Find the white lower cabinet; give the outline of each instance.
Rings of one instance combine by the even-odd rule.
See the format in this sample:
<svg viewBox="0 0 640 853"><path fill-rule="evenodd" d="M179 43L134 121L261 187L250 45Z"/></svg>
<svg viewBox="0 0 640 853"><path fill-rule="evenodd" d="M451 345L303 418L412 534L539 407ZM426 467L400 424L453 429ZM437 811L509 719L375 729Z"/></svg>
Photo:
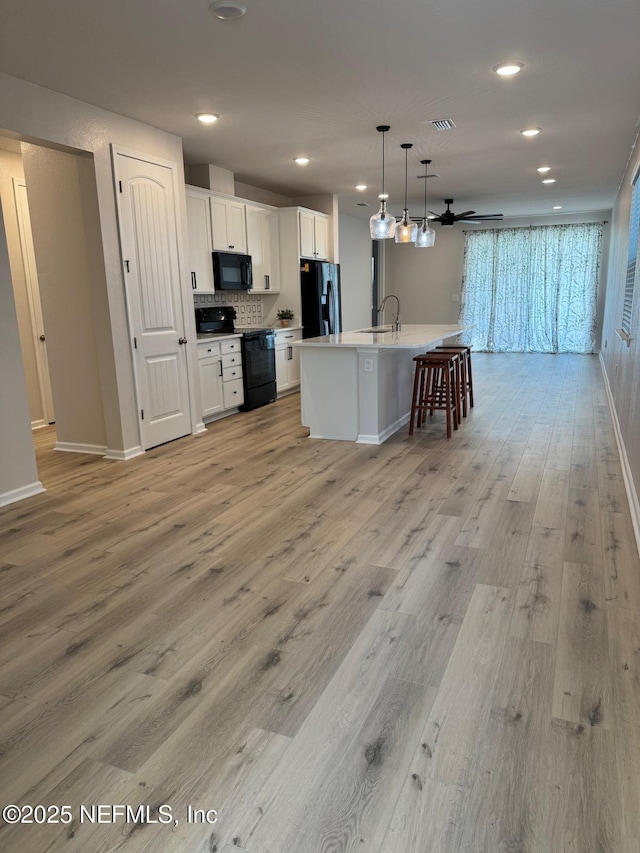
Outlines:
<svg viewBox="0 0 640 853"><path fill-rule="evenodd" d="M275 346L276 368L276 382L278 396L296 390L300 384L300 354L298 349L292 345L295 341L302 340L302 329L283 329L276 331Z"/></svg>
<svg viewBox="0 0 640 853"><path fill-rule="evenodd" d="M202 341L198 343L198 353L203 417L204 421L226 414L230 414L244 402L241 345L239 337L221 341Z"/></svg>

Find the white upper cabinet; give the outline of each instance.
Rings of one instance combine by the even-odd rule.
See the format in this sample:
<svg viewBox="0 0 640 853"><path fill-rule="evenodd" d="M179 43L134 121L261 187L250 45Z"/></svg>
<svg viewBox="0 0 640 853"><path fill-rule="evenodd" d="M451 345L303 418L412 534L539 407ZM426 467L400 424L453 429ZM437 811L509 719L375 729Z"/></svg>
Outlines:
<svg viewBox="0 0 640 853"><path fill-rule="evenodd" d="M299 210L299 224L300 256L318 260L327 260L329 256L329 218L325 215L305 210Z"/></svg>
<svg viewBox="0 0 640 853"><path fill-rule="evenodd" d="M245 210L245 204L231 199L212 196L210 200L211 206L211 217L213 241L213 249L219 251L227 251L247 254L247 242Z"/></svg>
<svg viewBox="0 0 640 853"><path fill-rule="evenodd" d="M189 241L189 268L192 289L197 292L210 292L214 290L212 259L212 241L211 218L208 194L188 187L186 191L186 200Z"/></svg>
<svg viewBox="0 0 640 853"><path fill-rule="evenodd" d="M247 253L252 257L253 283L252 291L257 292L272 292L276 293L280 291L279 263L278 220L276 212L247 204L246 209L247 239Z"/></svg>

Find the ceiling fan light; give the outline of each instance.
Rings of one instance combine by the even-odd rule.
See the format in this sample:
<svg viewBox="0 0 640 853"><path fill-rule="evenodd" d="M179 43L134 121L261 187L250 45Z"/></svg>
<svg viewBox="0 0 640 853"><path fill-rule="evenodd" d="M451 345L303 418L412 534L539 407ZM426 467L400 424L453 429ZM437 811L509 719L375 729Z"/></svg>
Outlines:
<svg viewBox="0 0 640 853"><path fill-rule="evenodd" d="M417 224L411 221L408 217L408 209L405 209L403 218L400 223L396 223L395 234L395 243L416 243L418 229Z"/></svg>
<svg viewBox="0 0 640 853"><path fill-rule="evenodd" d="M417 248L423 248L432 247L435 242L436 234L434 230L429 227L427 219L424 219L422 225L418 230L416 242L415 244Z"/></svg>
<svg viewBox="0 0 640 853"><path fill-rule="evenodd" d="M395 236L396 225L396 221L395 217L386 211L386 201L382 199L379 211L370 218L370 237L375 240L389 239Z"/></svg>

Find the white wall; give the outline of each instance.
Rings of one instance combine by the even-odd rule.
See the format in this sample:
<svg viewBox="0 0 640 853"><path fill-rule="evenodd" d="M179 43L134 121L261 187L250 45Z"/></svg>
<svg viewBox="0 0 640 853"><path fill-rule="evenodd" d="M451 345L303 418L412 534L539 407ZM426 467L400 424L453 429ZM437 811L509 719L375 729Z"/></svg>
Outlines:
<svg viewBox="0 0 640 853"><path fill-rule="evenodd" d="M19 332L22 357L27 389L31 422L42 424L43 412L32 327L27 290L26 275L23 262L14 189L13 178L24 182L24 173L21 155L12 151L0 150L0 196L4 211L4 221Z"/></svg>
<svg viewBox="0 0 640 853"><path fill-rule="evenodd" d="M340 213L339 223L342 327L346 330L369 326L371 322L371 240L368 221Z"/></svg>
<svg viewBox="0 0 640 853"><path fill-rule="evenodd" d="M506 219L501 222L492 222L482 226L466 226L462 224L444 228L437 224L432 225L436 233L435 246L419 250L413 244L396 244L391 240L385 241L385 293L395 293L401 300L403 323L456 323L459 315L464 256L464 231L555 224L603 221L610 219L610 211L597 211L591 214L519 218ZM604 305L609 230L606 225L604 233L601 279L598 294L598 315L597 338L599 343ZM385 321L390 322L391 316L388 312Z"/></svg>
<svg viewBox="0 0 640 853"><path fill-rule="evenodd" d="M630 347L615 334L621 326L629 242L629 220L632 191L632 181L640 172L640 136L631 156L619 190L612 216L611 235L611 245L607 275L607 289L601 355L614 407L618 439L622 448L622 460L637 540L640 549L640 305L640 268L636 268L635 288L632 310Z"/></svg>
<svg viewBox="0 0 640 853"><path fill-rule="evenodd" d="M418 249L412 244L397 244L392 240L386 240L384 248L385 256L384 288L385 295L393 293L401 300L401 318L403 323L454 323L458 320L460 303L452 301L452 296L460 296L464 244L462 230L457 228L436 228L436 244L430 248ZM393 313L386 312L385 322L390 322ZM392 300L389 306L395 312L395 306Z"/></svg>
<svg viewBox="0 0 640 853"><path fill-rule="evenodd" d="M27 144L23 146L23 158L44 324L47 331L47 350L56 419L57 446L69 449L82 448L100 453L106 449L106 437L97 349L96 325L109 323L108 311L94 311L94 292L99 302L106 289L97 221L97 204L95 196L95 181L92 158Z"/></svg>
<svg viewBox="0 0 640 853"><path fill-rule="evenodd" d="M0 363L3 367L0 371L0 506L42 491L42 486L39 482L31 433L30 419L26 388L21 359L16 359L16 352L20 352L20 346L10 266L2 212L2 203L0 203Z"/></svg>

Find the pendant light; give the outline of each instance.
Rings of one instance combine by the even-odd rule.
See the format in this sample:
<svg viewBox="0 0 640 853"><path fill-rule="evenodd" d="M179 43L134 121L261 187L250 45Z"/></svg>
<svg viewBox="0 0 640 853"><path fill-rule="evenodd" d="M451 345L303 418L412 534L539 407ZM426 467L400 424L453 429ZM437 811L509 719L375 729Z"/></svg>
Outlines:
<svg viewBox="0 0 640 853"><path fill-rule="evenodd" d="M385 173L384 162L384 135L391 127L382 125L376 127L376 130L382 134L382 191L379 196L381 203L379 211L370 218L370 235L372 239L377 240L392 238L394 235L396 225L396 221L395 217L387 212L386 207L387 194L385 193L384 184Z"/></svg>
<svg viewBox="0 0 640 853"><path fill-rule="evenodd" d="M415 243L417 238L417 224L412 222L408 216L407 188L408 174L408 150L414 146L410 143L404 143L400 146L405 150L405 202L403 220L397 224L395 231L395 243Z"/></svg>
<svg viewBox="0 0 640 853"><path fill-rule="evenodd" d="M416 243L416 247L420 248L433 247L436 235L434 230L429 227L427 215L427 175L428 167L432 160L421 160L421 163L425 166L424 183L424 218L418 232Z"/></svg>

